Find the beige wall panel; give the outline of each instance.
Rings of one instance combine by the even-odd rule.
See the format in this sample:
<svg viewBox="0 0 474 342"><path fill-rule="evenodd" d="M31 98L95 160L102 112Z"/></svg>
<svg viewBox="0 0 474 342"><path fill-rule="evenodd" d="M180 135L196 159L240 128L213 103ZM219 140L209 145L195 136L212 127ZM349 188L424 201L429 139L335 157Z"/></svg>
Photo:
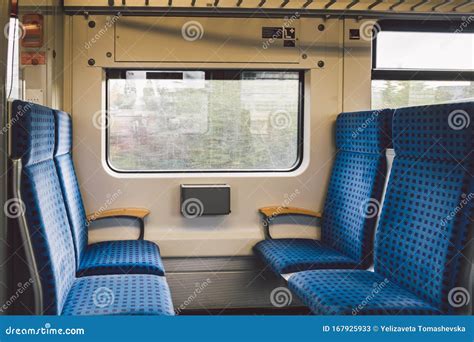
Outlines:
<svg viewBox="0 0 474 342"><path fill-rule="evenodd" d="M250 255L251 249L264 236L257 211L258 207L270 205L285 205L290 197L290 205L318 210L322 208L329 174L334 154L333 133L334 120L340 110L342 63L340 59L342 52L341 29L343 24L339 20L301 19L300 55L302 63L282 65L286 68L307 68L305 80L305 152L303 165L295 173L271 174L251 174L161 175L157 174L144 177L129 175L119 177L106 168L104 161L104 133L94 125L95 114L105 109L105 79L103 69L96 65L92 67L88 65L89 54L84 53L84 44L89 38L87 21L83 17L74 16L72 31L72 112L74 123L74 158L87 211L96 210L105 205L110 208L133 206L150 208L151 213L146 222L146 238L158 242L164 256ZM179 187L181 183L196 184L228 183L231 187L232 213L228 216L187 219L181 216L179 208ZM111 59L106 62L107 67L182 67L255 68L257 64L241 63L237 64L167 63L154 62L140 63L118 63ZM91 229L90 242L107 239L125 238L136 234L136 230L115 230L108 227L104 229ZM302 236L317 236L317 230L313 227L301 229L289 226L285 234L296 231ZM148 49L156 52L161 48L150 40ZM323 32L316 28L322 23L326 26ZM325 61L324 67L316 66L319 60ZM266 67L273 67L271 59ZM202 48L207 50L207 45L203 43ZM134 43L139 39L135 38L129 43Z"/></svg>
<svg viewBox="0 0 474 342"><path fill-rule="evenodd" d="M375 20L362 20L358 21L353 19L346 19L344 27L344 88L343 97L344 111L354 111L371 109L371 58L372 38L371 31ZM349 29L360 29L361 40L349 40Z"/></svg>
<svg viewBox="0 0 474 342"><path fill-rule="evenodd" d="M268 43L266 49L262 49L262 20L247 18L243 19L229 18L194 18L184 17L180 18L162 17L122 17L116 22L115 57L116 62L150 61L169 62L205 62L228 63L237 62L260 63L298 63L299 55L295 48L284 47L282 39L277 39L272 43ZM268 27L282 27L286 21L282 19L266 19L264 25ZM288 26L296 29L296 34L299 35L299 20L297 19Z"/></svg>

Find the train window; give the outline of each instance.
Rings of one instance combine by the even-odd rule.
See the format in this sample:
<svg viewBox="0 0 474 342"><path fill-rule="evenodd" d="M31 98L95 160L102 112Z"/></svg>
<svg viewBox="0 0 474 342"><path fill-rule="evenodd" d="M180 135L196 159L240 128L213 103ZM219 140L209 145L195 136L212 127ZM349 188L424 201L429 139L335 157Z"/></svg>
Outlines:
<svg viewBox="0 0 474 342"><path fill-rule="evenodd" d="M9 23L4 29L4 33L8 39L8 53L7 58L6 79L6 92L7 98L12 99L20 97L19 70L19 41L21 40L22 30L19 25L20 25L18 19L14 18L10 18Z"/></svg>
<svg viewBox="0 0 474 342"><path fill-rule="evenodd" d="M244 71L222 70L190 70L186 71L164 70L107 70L107 158L109 166L117 172L206 172L291 171L299 165L302 145L302 91L303 73L299 71Z"/></svg>
<svg viewBox="0 0 474 342"><path fill-rule="evenodd" d="M474 99L474 32L469 25L463 25L463 22L435 23L430 22L409 24L392 21L381 21L374 41L373 54L372 83L372 108L395 107L429 104Z"/></svg>

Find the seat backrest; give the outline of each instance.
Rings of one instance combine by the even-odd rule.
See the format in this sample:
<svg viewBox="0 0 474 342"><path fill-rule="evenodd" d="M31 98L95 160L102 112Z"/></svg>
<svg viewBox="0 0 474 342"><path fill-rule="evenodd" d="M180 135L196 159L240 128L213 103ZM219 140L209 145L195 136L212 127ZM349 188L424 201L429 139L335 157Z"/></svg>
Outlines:
<svg viewBox="0 0 474 342"><path fill-rule="evenodd" d="M468 233L472 228L474 208L474 103L465 103L425 106L396 109L394 116L393 129L395 156L389 180L375 243L375 271L445 312L451 312L454 308L449 302L449 292L460 284L462 276L460 271L464 258L462 250L466 244Z"/></svg>
<svg viewBox="0 0 474 342"><path fill-rule="evenodd" d="M336 122L336 141L337 153L334 163L324 207L321 230L321 240L331 247L359 262L361 267L369 267L372 262L372 245L378 210L383 192L387 170L387 164L385 152L391 143L391 122L393 111L388 109L383 110L343 113L338 116Z"/></svg>
<svg viewBox="0 0 474 342"><path fill-rule="evenodd" d="M72 120L68 113L60 111L54 111L56 123L56 142L54 155L54 159L66 207L75 247L76 259L78 267L88 242L87 225L87 221L86 214L78 182L76 175L72 157Z"/></svg>
<svg viewBox="0 0 474 342"><path fill-rule="evenodd" d="M55 122L53 113L51 109L34 104L21 101L14 101L11 106L10 131L10 156L15 166L22 169L16 172L14 182L19 185L14 197L24 208L21 218L26 224L25 233L29 241L26 245L31 245L31 253L36 266L36 272L41 282L42 314L59 314L62 310L63 304L75 278L76 272L72 238L60 186L53 159L55 132Z"/></svg>

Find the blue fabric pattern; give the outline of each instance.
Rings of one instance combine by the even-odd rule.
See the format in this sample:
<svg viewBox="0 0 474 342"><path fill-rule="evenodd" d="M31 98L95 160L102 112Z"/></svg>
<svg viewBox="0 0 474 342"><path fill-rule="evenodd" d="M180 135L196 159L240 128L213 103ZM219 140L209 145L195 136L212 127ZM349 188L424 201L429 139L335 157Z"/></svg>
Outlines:
<svg viewBox="0 0 474 342"><path fill-rule="evenodd" d="M284 274L314 269L343 268L351 269L359 267L358 263L354 260L335 250L320 243L319 241L310 239L272 239L259 242L255 247L255 251L263 260L265 264L269 265L276 274Z"/></svg>
<svg viewBox="0 0 474 342"><path fill-rule="evenodd" d="M372 262L371 255L374 231L377 218L377 211L382 197L387 169L385 155L379 154L368 154L340 151L336 157L324 207L321 228L321 241L326 245L340 252L361 264L363 268L368 267Z"/></svg>
<svg viewBox="0 0 474 342"><path fill-rule="evenodd" d="M146 273L151 274L164 275L164 269L158 247L153 242L136 240L118 241L108 241L88 246L88 227L86 214L74 166L71 152L72 146L72 120L68 113L55 110L56 126L56 134L55 161L65 202L74 241L78 272L78 276L106 274Z"/></svg>
<svg viewBox="0 0 474 342"><path fill-rule="evenodd" d="M72 119L68 113L61 111L54 111L55 115L56 123L56 128L55 132L56 136L56 143L54 155L59 156L71 153L72 149Z"/></svg>
<svg viewBox="0 0 474 342"><path fill-rule="evenodd" d="M55 162L66 206L73 237L77 263L78 264L83 257L88 241L87 220L84 206L72 159L70 154L55 156Z"/></svg>
<svg viewBox="0 0 474 342"><path fill-rule="evenodd" d="M77 179L71 153L72 147L72 120L68 113L60 111L55 111L56 127L56 138L55 155L54 157L68 215L73 237L76 256L76 263L78 268L88 243L87 224L87 220L79 185Z"/></svg>
<svg viewBox="0 0 474 342"><path fill-rule="evenodd" d="M449 304L449 292L462 284L461 266L468 257L463 255L474 215L474 157L472 159L474 135L474 103L452 104L397 109L394 115L393 128L395 155L375 241L375 252L374 273L360 270L346 271L306 271L291 276L289 280L290 287L311 309L316 314L348 314L357 307L357 314L452 314L457 309ZM382 289L373 295L373 287L383 280L388 284Z"/></svg>
<svg viewBox="0 0 474 342"><path fill-rule="evenodd" d="M41 283L43 314L51 315L64 314L74 315L101 314L144 314L173 315L173 309L168 286L164 277L153 275L119 275L76 278L76 260L73 247L74 245L61 187L53 157L55 134L55 119L51 109L15 100L10 120L13 146L11 156L14 160L20 158L23 166L20 181L21 198L24 203L24 212L35 261ZM145 263L159 256L158 248L151 243L140 241L135 244L137 249L125 248L129 261L145 270ZM105 255L109 250L95 246L91 246L98 260L111 258ZM121 251L111 249L119 268L127 264L120 264L120 259L125 257ZM116 299L108 305L103 305L104 296L112 292ZM117 246L125 243L112 243Z"/></svg>
<svg viewBox="0 0 474 342"><path fill-rule="evenodd" d="M472 224L469 218L474 217L474 160L473 156L474 126L474 103L453 104L404 108L396 111L394 119L394 143L396 155L392 169L382 215L376 236L375 259L375 271L401 286L446 313L452 312L454 308L448 304L448 292L460 284L460 272L461 264L465 258L461 252L467 241L469 228ZM464 126L457 126L453 114L465 119Z"/></svg>
<svg viewBox="0 0 474 342"><path fill-rule="evenodd" d="M14 101L11 121L12 147L12 158L20 157L23 165L20 183L21 195L25 205L25 216L33 249L35 259L40 275L43 294L43 314L57 314L61 311L68 293L75 279L75 259L71 248L73 244L60 186L53 159L55 123L52 111L44 107L29 103Z"/></svg>
<svg viewBox="0 0 474 342"><path fill-rule="evenodd" d="M341 113L336 120L336 143L338 150L334 163L324 207L321 228L321 243L297 242L291 245L284 241L280 244L274 241L263 241L256 245L255 250L276 273L285 273L307 269L342 268L367 268L372 262L372 250L374 230L377 218L377 212L383 192L387 168L386 164L385 149L391 146L391 132L392 110ZM289 246L283 251L278 249L283 246ZM328 251L332 252L328 260ZM375 212L371 212L373 206Z"/></svg>
<svg viewBox="0 0 474 342"><path fill-rule="evenodd" d="M439 310L386 278L373 272L361 270L316 270L302 272L294 274L289 278L289 288L317 315L425 315L440 314Z"/></svg>
<svg viewBox="0 0 474 342"><path fill-rule="evenodd" d="M174 315L174 311L169 289L165 278L154 275L105 275L103 276L94 276L78 278L71 290L68 296L63 310L61 315L71 315L75 316L82 315Z"/></svg>
<svg viewBox="0 0 474 342"><path fill-rule="evenodd" d="M379 110L341 113L336 120L336 148L340 150L361 153L369 153L376 154L383 153L387 148L391 148L392 144L392 122L393 110L388 109Z"/></svg>
<svg viewBox="0 0 474 342"><path fill-rule="evenodd" d="M10 157L13 159L21 159L23 166L31 165L44 160L48 160L52 158L54 146L54 119L51 109L31 103L15 100L12 104L11 116L10 120L11 128L11 153Z"/></svg>
<svg viewBox="0 0 474 342"><path fill-rule="evenodd" d="M164 276L164 267L160 255L158 246L154 242L143 240L121 240L119 241L109 241L92 244L87 247L78 270L78 276L105 274L155 274L160 276Z"/></svg>

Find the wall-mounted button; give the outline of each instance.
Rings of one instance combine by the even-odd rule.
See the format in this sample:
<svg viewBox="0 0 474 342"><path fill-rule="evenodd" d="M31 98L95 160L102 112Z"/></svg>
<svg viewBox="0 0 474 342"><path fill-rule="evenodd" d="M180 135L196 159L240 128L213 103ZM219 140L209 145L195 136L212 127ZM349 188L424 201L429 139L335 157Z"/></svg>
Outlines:
<svg viewBox="0 0 474 342"><path fill-rule="evenodd" d="M95 60L91 58L91 59L88 60L88 65L91 66L95 65Z"/></svg>
<svg viewBox="0 0 474 342"><path fill-rule="evenodd" d="M325 64L324 61L321 60L317 62L318 67L323 68Z"/></svg>
<svg viewBox="0 0 474 342"><path fill-rule="evenodd" d="M107 52L106 55L109 59L110 58L112 57L112 53L111 52Z"/></svg>
<svg viewBox="0 0 474 342"><path fill-rule="evenodd" d="M95 21L89 21L88 24L89 28L94 28L96 25Z"/></svg>
<svg viewBox="0 0 474 342"><path fill-rule="evenodd" d="M325 25L321 24L319 24L317 28L318 28L319 31L324 31L325 29Z"/></svg>

